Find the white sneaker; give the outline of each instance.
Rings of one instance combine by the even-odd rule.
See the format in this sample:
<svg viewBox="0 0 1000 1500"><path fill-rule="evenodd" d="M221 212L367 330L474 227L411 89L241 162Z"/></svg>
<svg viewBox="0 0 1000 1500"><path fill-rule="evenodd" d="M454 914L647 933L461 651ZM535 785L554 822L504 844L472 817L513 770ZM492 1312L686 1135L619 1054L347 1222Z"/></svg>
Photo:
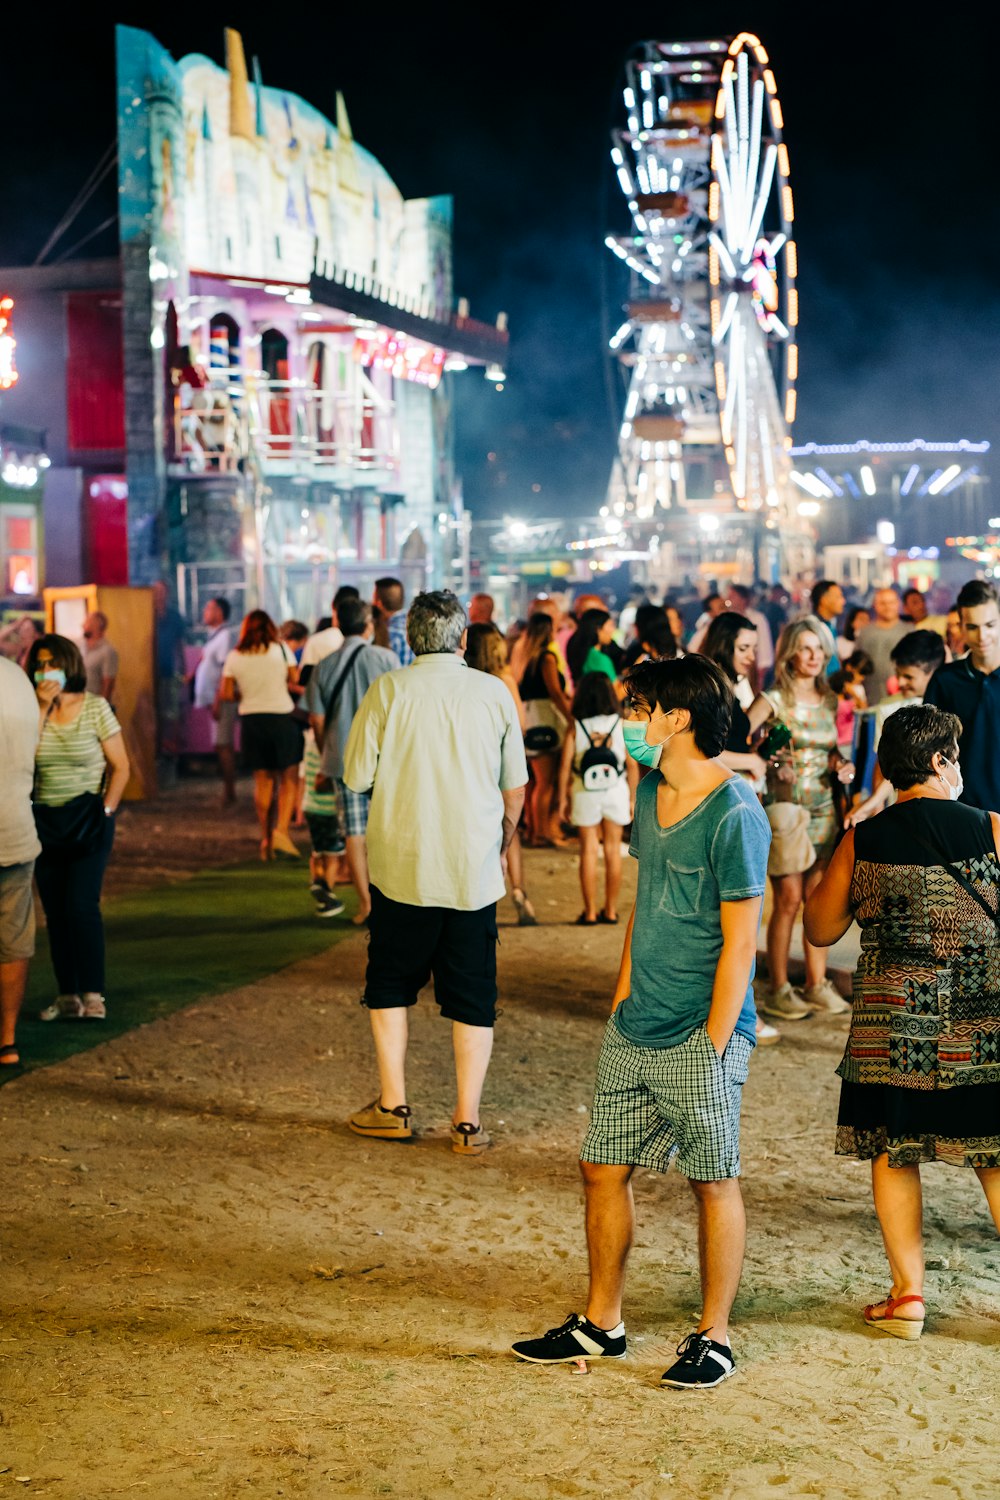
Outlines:
<svg viewBox="0 0 1000 1500"><path fill-rule="evenodd" d="M759 1001L759 1008L765 1014L784 1020L797 1020L806 1018L812 1014L811 1008L804 1000L801 994L787 981L776 990L765 990Z"/></svg>
<svg viewBox="0 0 1000 1500"><path fill-rule="evenodd" d="M815 1012L831 1014L842 1014L850 1011L851 1005L839 992L829 979L825 979L818 984L806 988L803 993L803 1000Z"/></svg>
<svg viewBox="0 0 1000 1500"><path fill-rule="evenodd" d="M83 1019L96 1020L106 1020L106 1006L104 997L97 993L87 993L82 998L82 1009L81 1014Z"/></svg>
<svg viewBox="0 0 1000 1500"><path fill-rule="evenodd" d="M53 1002L39 1013L39 1019L44 1022L48 1022L63 1019L81 1019L84 1014L84 1007L79 997L74 994L58 995Z"/></svg>
<svg viewBox="0 0 1000 1500"><path fill-rule="evenodd" d="M765 1046L777 1044L780 1040L780 1034L779 1030L758 1018L756 1029L756 1041L758 1046Z"/></svg>

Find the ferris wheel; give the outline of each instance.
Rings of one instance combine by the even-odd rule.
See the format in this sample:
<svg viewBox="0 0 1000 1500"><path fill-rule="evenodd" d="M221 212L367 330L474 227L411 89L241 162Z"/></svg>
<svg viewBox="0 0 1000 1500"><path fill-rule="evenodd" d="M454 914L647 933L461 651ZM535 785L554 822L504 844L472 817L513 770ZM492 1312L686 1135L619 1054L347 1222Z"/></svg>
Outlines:
<svg viewBox="0 0 1000 1500"><path fill-rule="evenodd" d="M612 132L612 160L631 217L630 233L607 236L606 243L631 272L626 316L610 342L628 384L610 500L619 516L631 511L642 521L664 508L709 502L716 507L765 512L777 526L790 503L790 428L795 416L797 367L797 253L792 230L794 210L780 101L767 53L757 36L742 32L731 40L643 43L626 65L625 126Z"/></svg>

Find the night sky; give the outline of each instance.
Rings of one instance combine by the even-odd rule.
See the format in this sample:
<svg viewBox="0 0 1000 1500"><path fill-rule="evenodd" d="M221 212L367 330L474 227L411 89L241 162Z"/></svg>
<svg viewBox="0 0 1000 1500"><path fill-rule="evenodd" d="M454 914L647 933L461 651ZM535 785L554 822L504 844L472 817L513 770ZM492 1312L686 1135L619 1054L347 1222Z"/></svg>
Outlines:
<svg viewBox="0 0 1000 1500"><path fill-rule="evenodd" d="M507 6L449 9L369 5L352 15L347 7L273 7L233 13L210 6L184 8L187 20L148 20L165 10L89 7L84 20L57 23L39 6L37 22L5 17L3 204L0 214L0 264L29 263L114 134L114 21L148 28L177 57L196 50L223 62L223 25L242 30L247 53L259 55L265 83L298 93L332 116L336 89L344 91L355 138L380 160L407 197L449 192L455 199L455 289L483 321L508 311L512 338L508 385L499 394L473 370L458 379L458 460L473 515L592 513L603 500L618 422L603 351L626 289L602 237L621 223L622 203L608 157L608 129L619 119L623 59L636 39L721 36L756 29L771 53L786 121L799 251L801 373L797 441L916 438L1000 440L1000 290L998 286L997 27L987 30L966 7L953 7L937 32L912 6L830 6L827 24L813 6L616 6L604 21L586 23L582 6ZM58 248L56 256L115 210L110 183ZM105 231L86 253L114 253L114 231Z"/></svg>

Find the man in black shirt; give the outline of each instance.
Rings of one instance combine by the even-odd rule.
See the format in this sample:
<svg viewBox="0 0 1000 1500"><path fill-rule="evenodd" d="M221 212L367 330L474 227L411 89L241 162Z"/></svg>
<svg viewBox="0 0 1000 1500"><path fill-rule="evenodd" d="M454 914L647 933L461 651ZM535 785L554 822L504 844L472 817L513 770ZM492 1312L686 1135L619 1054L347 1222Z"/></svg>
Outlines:
<svg viewBox="0 0 1000 1500"><path fill-rule="evenodd" d="M995 589L985 581L975 580L964 585L958 596L957 605L969 651L968 657L941 666L928 683L923 701L956 714L963 725L959 746L959 759L964 785L961 801L988 811L1000 810L1000 609Z"/></svg>

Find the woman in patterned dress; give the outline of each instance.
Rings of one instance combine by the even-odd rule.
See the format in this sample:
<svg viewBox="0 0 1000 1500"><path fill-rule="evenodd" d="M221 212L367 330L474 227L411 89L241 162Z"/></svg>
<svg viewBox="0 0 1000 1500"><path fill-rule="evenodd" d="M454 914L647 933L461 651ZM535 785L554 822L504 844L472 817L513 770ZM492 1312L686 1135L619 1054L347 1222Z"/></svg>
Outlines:
<svg viewBox="0 0 1000 1500"><path fill-rule="evenodd" d="M770 769L765 803L792 802L809 812L808 837L816 858L804 873L771 875L772 908L767 930L767 948L771 990L761 997L760 1010L782 1020L800 1020L813 1012L844 1013L849 1007L826 976L827 949L804 940L805 992L792 988L787 974L792 933L799 910L820 881L832 855L838 829L832 789L834 776L847 783L854 777L854 766L839 753L836 730L836 698L825 676L829 658L814 623L808 618L788 624L778 641L774 685L763 696L774 719L788 726L792 741L779 764Z"/></svg>
<svg viewBox="0 0 1000 1500"><path fill-rule="evenodd" d="M958 762L959 719L933 706L915 704L901 709L887 721L878 750L880 768L897 793L897 803L847 834L806 910L806 927L814 943L835 942L856 919L861 929L861 953L854 981L854 1006L848 1043L838 1071L842 1079L836 1152L872 1162L873 1195L892 1276L889 1295L864 1310L867 1324L906 1339L919 1337L924 1319L920 1163L936 1161L973 1168L981 1182L994 1223L1000 1229L1000 817L957 802L963 784Z"/></svg>

